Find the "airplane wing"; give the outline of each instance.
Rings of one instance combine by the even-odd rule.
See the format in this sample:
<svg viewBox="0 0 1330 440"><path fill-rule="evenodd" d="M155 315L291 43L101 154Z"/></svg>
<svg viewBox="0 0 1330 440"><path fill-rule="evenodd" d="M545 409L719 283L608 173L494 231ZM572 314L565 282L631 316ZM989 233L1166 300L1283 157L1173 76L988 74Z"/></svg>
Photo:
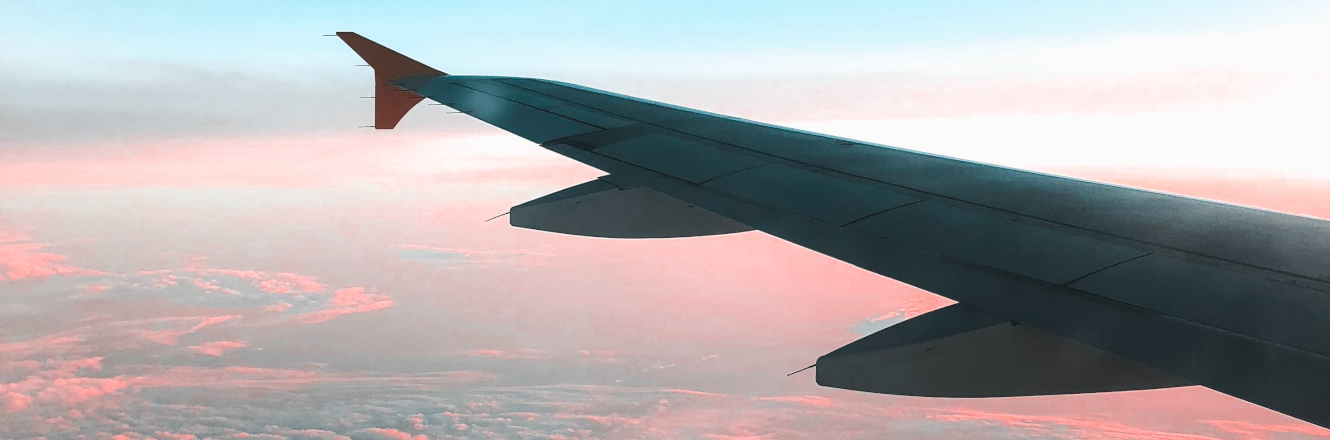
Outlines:
<svg viewBox="0 0 1330 440"><path fill-rule="evenodd" d="M1083 393L1201 385L1327 428L1330 422L1330 222L1130 188L994 166L765 124L548 80L505 77L446 75L348 31L337 34L376 70L376 128L391 128L418 100L430 99L607 173L602 177L514 207L510 221L513 226L596 237L649 238L713 235L754 229L959 302L858 340L817 359L816 382L826 386L879 393L947 397L991 397Z"/></svg>

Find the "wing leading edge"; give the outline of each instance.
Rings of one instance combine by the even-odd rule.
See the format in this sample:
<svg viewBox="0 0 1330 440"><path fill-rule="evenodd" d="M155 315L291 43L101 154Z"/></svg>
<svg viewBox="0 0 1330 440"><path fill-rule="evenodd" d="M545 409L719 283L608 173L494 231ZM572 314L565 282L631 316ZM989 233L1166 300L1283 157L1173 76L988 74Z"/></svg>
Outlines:
<svg viewBox="0 0 1330 440"><path fill-rule="evenodd" d="M962 350L956 360L1008 363L1010 373L1060 367L1095 372L1101 380L1062 382L1017 381L985 391L967 390L951 377L934 378L941 388L913 392L922 395L1014 395L1089 392L1199 384L1322 426L1330 426L1330 345L1330 300L1330 222L1103 184L998 167L800 131L545 80L383 70L375 74L397 92L431 99L610 174L614 186L623 189L640 187L719 219L743 225L952 299L975 311L1030 330L941 333L926 341L964 348L966 340L1004 340L1015 350L1073 353L1030 365ZM911 393L898 386L865 377L864 351L856 353L858 364L834 379L819 366L819 383L882 392ZM916 348L886 345L874 350L880 359L894 359ZM823 357L826 368L845 358L851 345ZM396 106L377 113L376 121L401 117ZM1106 377L1109 371L1130 371L1126 376ZM349 44L360 36L339 32ZM599 216L573 210L571 215Z"/></svg>

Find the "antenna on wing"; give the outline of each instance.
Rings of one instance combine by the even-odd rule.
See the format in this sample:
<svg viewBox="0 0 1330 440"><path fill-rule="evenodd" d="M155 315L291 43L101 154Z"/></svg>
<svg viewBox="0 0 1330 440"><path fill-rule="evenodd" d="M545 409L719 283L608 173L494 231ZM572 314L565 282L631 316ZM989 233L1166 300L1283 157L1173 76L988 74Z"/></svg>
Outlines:
<svg viewBox="0 0 1330 440"><path fill-rule="evenodd" d="M791 376L800 372L816 367L816 364L814 364L796 371L791 373L787 374L787 377Z"/></svg>
<svg viewBox="0 0 1330 440"><path fill-rule="evenodd" d="M492 217L486 220L485 221L485 222L489 222L490 221L506 215L510 214L510 212L505 212L505 213Z"/></svg>

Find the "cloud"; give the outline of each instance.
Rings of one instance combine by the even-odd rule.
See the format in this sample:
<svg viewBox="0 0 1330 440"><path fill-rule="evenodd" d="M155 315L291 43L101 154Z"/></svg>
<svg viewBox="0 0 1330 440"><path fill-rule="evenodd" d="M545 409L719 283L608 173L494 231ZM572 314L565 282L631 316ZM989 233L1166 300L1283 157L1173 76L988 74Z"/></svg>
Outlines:
<svg viewBox="0 0 1330 440"><path fill-rule="evenodd" d="M247 346L243 341L237 340L229 341L216 341L206 342L199 345L185 347L188 349L202 355L216 357L220 357L228 350L242 348Z"/></svg>
<svg viewBox="0 0 1330 440"><path fill-rule="evenodd" d="M105 274L109 278L97 290L102 293L116 289L122 298L132 294L132 298L140 299L156 294L175 302L190 302L200 305L235 310L239 313L216 317L217 321L206 321L195 329L146 330L142 332L142 337L164 345L173 345L178 338L206 327L237 318L246 310L282 313L295 310L287 319L293 322L309 324L325 322L337 317L380 310L391 307L395 304L390 296L359 286L330 289L314 276L288 272L268 272L248 269L208 268L200 260L183 269L144 270L126 274ZM182 283L197 289L204 294L173 292Z"/></svg>
<svg viewBox="0 0 1330 440"><path fill-rule="evenodd" d="M0 165L0 187L113 188L156 187L195 188L332 188L365 183L417 188L421 186L466 185L560 184L571 180L595 178L596 174L577 163L552 157L530 156L531 146L519 138L494 134L476 135L403 132L397 133L371 133L259 137L237 134L207 138L173 137L127 141L108 140L55 142L48 139L31 147L19 145L8 148ZM384 144L383 135L392 135L394 141ZM443 152L437 147L443 142L450 146Z"/></svg>
<svg viewBox="0 0 1330 440"><path fill-rule="evenodd" d="M189 271L208 275L221 279L230 278L233 283L243 283L263 293L272 295L293 296L300 298L312 295L316 298L325 298L325 308L293 314L292 319L300 323L311 324L326 322L336 317L385 309L393 306L394 302L390 297L359 286L342 288L329 292L326 286L312 276L287 272L270 273L252 270L219 268L194 268ZM264 311L283 313L296 307L292 302L280 301L262 306ZM243 295L237 284L236 289L225 288L213 283L205 283L207 291L220 290L228 294ZM165 275L173 279L174 275ZM308 308L308 300L306 306L301 308ZM197 278L195 284L199 283Z"/></svg>
<svg viewBox="0 0 1330 440"><path fill-rule="evenodd" d="M106 275L105 272L90 270L64 263L66 256L41 250L47 248L50 244L32 242L29 236L13 231L0 231L0 281L13 281L27 279L39 279L57 275L74 275L78 276L99 275Z"/></svg>
<svg viewBox="0 0 1330 440"><path fill-rule="evenodd" d="M217 316L204 317L195 325L186 329L178 330L142 331L141 336L145 339L163 345L174 345L180 337L194 333L205 328L220 324L240 318L240 315L221 315Z"/></svg>
<svg viewBox="0 0 1330 440"><path fill-rule="evenodd" d="M834 401L828 397L811 395L805 395L803 396L784 396L760 398L761 400L788 403L795 403L803 405L823 407L828 407L833 406Z"/></svg>
<svg viewBox="0 0 1330 440"><path fill-rule="evenodd" d="M851 328L852 332L861 335L868 335L921 315L957 303L947 298L929 293L923 294L900 304L895 310L862 320Z"/></svg>
<svg viewBox="0 0 1330 440"><path fill-rule="evenodd" d="M266 279L267 276L262 272L250 270L228 269L209 269L205 272L212 274L232 276L232 277L254 281L260 281Z"/></svg>
<svg viewBox="0 0 1330 440"><path fill-rule="evenodd" d="M284 312L292 308L293 306L292 304L284 302L276 304L267 306L266 305L265 310L268 311L280 313Z"/></svg>
<svg viewBox="0 0 1330 440"><path fill-rule="evenodd" d="M754 396L653 388L560 385L548 386L494 387L459 374L442 383L418 376L366 376L361 374L286 369L170 367L116 376L130 385L112 392L119 405L86 406L85 426L134 438L155 435L159 431L205 438L375 439L498 438L775 438L787 439L842 438L958 438L1104 440L1146 439L1165 440L1214 440L1235 438L1276 439L1280 433L1297 436L1324 436L1328 431L1308 426L1243 424L1208 421L1198 426L1171 424L1181 431L1152 428L1090 417L942 408L883 405L883 397L865 399L857 394ZM52 417L31 409L10 415L10 430L21 437L33 433ZM1231 435L1211 436L1199 431L1218 426ZM154 414L151 418L133 417L127 408Z"/></svg>
<svg viewBox="0 0 1330 440"><path fill-rule="evenodd" d="M350 287L337 290L329 303L328 307L322 310L294 315L297 321L308 324L321 323L336 317L350 314L361 313L392 307L395 303L385 295L370 293L363 287Z"/></svg>
<svg viewBox="0 0 1330 440"><path fill-rule="evenodd" d="M282 434L294 436L297 438L313 439L328 440L353 440L350 438L336 433L332 431L317 429L304 429L300 430L286 430Z"/></svg>
<svg viewBox="0 0 1330 440"><path fill-rule="evenodd" d="M196 278L192 282L194 286L207 291L221 290L222 288L214 284L209 283L201 279Z"/></svg>
<svg viewBox="0 0 1330 440"><path fill-rule="evenodd" d="M259 287L265 292L277 294L287 294L295 292L314 293L323 290L323 285L318 282L312 277L290 273L277 273L273 278L269 278L259 282Z"/></svg>
<svg viewBox="0 0 1330 440"><path fill-rule="evenodd" d="M363 431L388 440L429 440L428 436L422 434L413 436L412 434L394 429L386 428L367 428Z"/></svg>
<svg viewBox="0 0 1330 440"><path fill-rule="evenodd" d="M29 396L25 394L13 391L5 391L0 398L0 403L3 403L3 407L0 407L4 412L19 412L27 410L33 399Z"/></svg>
<svg viewBox="0 0 1330 440"><path fill-rule="evenodd" d="M525 349L508 350L486 349L469 351L458 353L459 356L499 359L544 360L552 359L556 357L555 353L538 349L525 348Z"/></svg>
<svg viewBox="0 0 1330 440"><path fill-rule="evenodd" d="M398 245L399 254L403 259L430 261L451 265L470 264L485 264L510 263L535 264L537 258L550 256L550 255L524 249L493 249L479 250L422 245Z"/></svg>
<svg viewBox="0 0 1330 440"><path fill-rule="evenodd" d="M80 374L83 370L98 371L102 369L102 357L96 357L63 361L50 361L40 369L15 382L0 384L0 396L4 396L5 410L11 413L25 412L31 409L34 403L64 407L72 407L125 389L130 384L122 377L85 377Z"/></svg>
<svg viewBox="0 0 1330 440"><path fill-rule="evenodd" d="M951 422L972 422L1000 426L1011 430L1031 433L1037 435L1071 440L1089 438L1108 440L1137 440L1141 439L1164 440L1215 440L1212 436L1136 428L1116 422L1073 417L1014 414L989 412L973 410L952 410L946 412L929 415L930 419Z"/></svg>
<svg viewBox="0 0 1330 440"><path fill-rule="evenodd" d="M620 353L617 350L604 349L600 350L580 350L579 353L584 360L597 363L614 363L619 361L621 357Z"/></svg>
<svg viewBox="0 0 1330 440"><path fill-rule="evenodd" d="M1209 424L1223 431L1251 438L1259 438L1265 434L1293 434L1324 438L1330 438L1330 429L1323 428L1307 424L1260 424L1234 420L1206 420L1201 423Z"/></svg>
<svg viewBox="0 0 1330 440"><path fill-rule="evenodd" d="M327 131L355 126L355 121L367 117L366 108L345 100L346 93L330 92L324 86L315 86L306 81L290 81L176 64L131 62L107 63L107 71L132 70L140 71L134 80L117 79L113 74L56 79L0 72L0 81L26 86L7 88L8 99L0 109L0 140L107 138L200 134L265 133ZM52 88L44 95L39 91L63 84L64 88Z"/></svg>

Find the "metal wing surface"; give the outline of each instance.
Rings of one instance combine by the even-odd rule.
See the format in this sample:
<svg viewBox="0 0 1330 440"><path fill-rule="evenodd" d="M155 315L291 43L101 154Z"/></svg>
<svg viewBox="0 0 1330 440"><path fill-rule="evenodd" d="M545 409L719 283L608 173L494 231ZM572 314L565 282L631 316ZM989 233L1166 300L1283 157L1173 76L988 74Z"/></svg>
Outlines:
<svg viewBox="0 0 1330 440"><path fill-rule="evenodd" d="M634 237L689 236L757 230L959 302L957 306L925 315L828 354L818 361L819 384L874 392L960 397L988 397L1089 392L1200 385L1324 426L1330 421L1330 222L1196 199L1000 167L780 127L548 80L425 73L416 64L401 72L364 54L382 47L351 33L339 33L396 90L379 89L379 100L431 99L609 174L601 179L534 201L541 217L574 209L571 200L593 200L603 214L582 214L616 224L597 236ZM643 201L656 197L677 204L654 209L680 213L668 227L619 221L612 212L642 212ZM521 225L514 210L514 225L542 229L539 215ZM552 230L567 233L567 221ZM904 373L908 383L891 381Z"/></svg>

